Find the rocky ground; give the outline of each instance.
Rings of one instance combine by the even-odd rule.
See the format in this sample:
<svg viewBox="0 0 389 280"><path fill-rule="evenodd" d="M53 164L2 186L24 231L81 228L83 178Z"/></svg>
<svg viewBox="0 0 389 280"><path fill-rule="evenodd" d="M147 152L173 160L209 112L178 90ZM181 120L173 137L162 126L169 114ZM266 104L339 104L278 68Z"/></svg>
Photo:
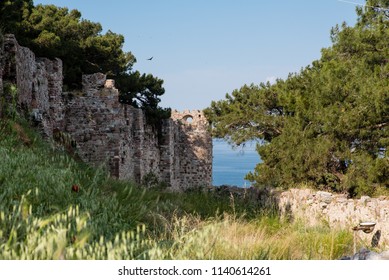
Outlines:
<svg viewBox="0 0 389 280"><path fill-rule="evenodd" d="M389 251L384 251L380 253L375 253L377 252L370 251L364 248L361 249L361 250L352 256L345 256L340 259L343 260L389 260Z"/></svg>

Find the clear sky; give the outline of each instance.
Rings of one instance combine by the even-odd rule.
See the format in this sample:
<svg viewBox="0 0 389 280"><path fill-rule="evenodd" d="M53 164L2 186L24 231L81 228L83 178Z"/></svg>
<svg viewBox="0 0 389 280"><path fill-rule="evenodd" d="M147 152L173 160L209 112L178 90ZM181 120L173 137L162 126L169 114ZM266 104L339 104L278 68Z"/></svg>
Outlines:
<svg viewBox="0 0 389 280"><path fill-rule="evenodd" d="M276 78L285 78L289 73L298 71L320 57L321 48L331 46L330 35L330 28L345 21L352 26L356 20L355 5L334 0L152 0L34 0L34 4L50 4L79 10L85 19L101 23L105 31L110 30L125 36L125 51L131 51L137 59L134 69L144 73L150 73L164 80L166 92L162 98L161 106L180 110L187 109L202 109L210 105L211 101L223 99L225 95L246 84L272 81ZM363 4L363 0L354 1ZM152 61L146 59L153 56Z"/></svg>

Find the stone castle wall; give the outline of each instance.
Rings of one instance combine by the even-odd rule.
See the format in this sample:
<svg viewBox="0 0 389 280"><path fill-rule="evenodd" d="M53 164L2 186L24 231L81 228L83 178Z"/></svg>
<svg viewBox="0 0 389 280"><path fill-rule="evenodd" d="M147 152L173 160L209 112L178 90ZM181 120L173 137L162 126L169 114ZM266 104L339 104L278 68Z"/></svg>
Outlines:
<svg viewBox="0 0 389 280"><path fill-rule="evenodd" d="M187 110L183 112L173 111L171 118L175 125L177 139L175 139L175 143L174 150L179 162L176 173L181 174L178 178L178 185L189 186L191 183L197 186L201 185L205 185L204 182L211 182L212 166L212 139L210 134L208 131L208 123L202 111L198 110Z"/></svg>
<svg viewBox="0 0 389 280"><path fill-rule="evenodd" d="M119 93L112 80L107 80L105 75L100 73L83 76L83 91L63 92L62 61L58 59L52 60L35 57L34 53L27 48L19 46L13 35L6 35L0 61L0 101L0 116L15 101L19 113L32 120L40 129L43 135L49 139L66 140L66 144L71 146L82 160L95 166L102 166L108 169L111 175L118 178L141 182L146 175L150 174L165 182L174 190L180 190L191 187L212 185L212 141L208 128L208 123L201 111L173 112L171 118L163 121L160 133L148 124L144 112L129 105L119 103ZM17 95L13 97L3 89L5 83L15 84L17 88Z"/></svg>

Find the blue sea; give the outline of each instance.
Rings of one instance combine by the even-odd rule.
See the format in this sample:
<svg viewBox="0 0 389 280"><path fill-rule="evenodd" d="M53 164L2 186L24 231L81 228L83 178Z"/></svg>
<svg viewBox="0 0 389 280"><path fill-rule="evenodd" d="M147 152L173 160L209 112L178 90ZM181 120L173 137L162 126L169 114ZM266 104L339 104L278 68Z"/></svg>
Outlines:
<svg viewBox="0 0 389 280"><path fill-rule="evenodd" d="M213 139L213 186L226 185L230 185L242 187L249 187L251 182L244 180L245 175L249 172L254 170L255 166L260 162L260 158L256 150L256 142L252 142L246 143L244 147L240 147L232 148L226 141L219 139Z"/></svg>

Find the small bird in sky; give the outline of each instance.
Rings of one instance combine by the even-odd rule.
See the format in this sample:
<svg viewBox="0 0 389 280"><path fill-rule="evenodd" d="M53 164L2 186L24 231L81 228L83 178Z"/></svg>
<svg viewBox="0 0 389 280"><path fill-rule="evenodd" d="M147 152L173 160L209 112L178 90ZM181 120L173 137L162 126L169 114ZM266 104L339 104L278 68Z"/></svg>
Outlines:
<svg viewBox="0 0 389 280"><path fill-rule="evenodd" d="M151 57L147 59L147 60L151 61L153 58L154 57Z"/></svg>

